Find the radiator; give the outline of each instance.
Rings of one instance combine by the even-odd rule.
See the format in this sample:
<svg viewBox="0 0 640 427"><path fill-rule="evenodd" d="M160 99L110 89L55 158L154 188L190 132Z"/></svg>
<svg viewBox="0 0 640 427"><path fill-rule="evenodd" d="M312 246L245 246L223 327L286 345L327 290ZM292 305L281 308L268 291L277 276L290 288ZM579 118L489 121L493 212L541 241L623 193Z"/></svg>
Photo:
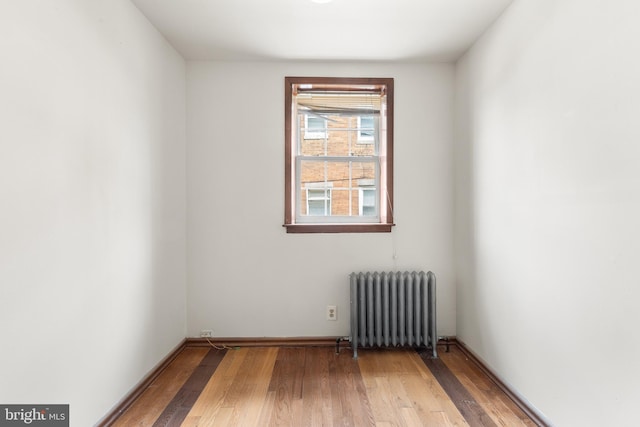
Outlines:
<svg viewBox="0 0 640 427"><path fill-rule="evenodd" d="M351 316L350 320L351 334L349 338L353 351L353 357L357 358L357 347L394 347L398 346L431 347L434 359L437 357L436 306L436 279L434 273L415 272L360 272L350 274L350 300Z"/></svg>

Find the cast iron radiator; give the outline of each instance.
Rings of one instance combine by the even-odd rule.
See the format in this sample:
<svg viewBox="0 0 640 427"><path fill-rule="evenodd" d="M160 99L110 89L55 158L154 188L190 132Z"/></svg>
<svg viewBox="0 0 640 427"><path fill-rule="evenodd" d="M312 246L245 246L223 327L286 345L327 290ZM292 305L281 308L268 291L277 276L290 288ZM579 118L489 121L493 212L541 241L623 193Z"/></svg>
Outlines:
<svg viewBox="0 0 640 427"><path fill-rule="evenodd" d="M432 347L433 358L437 357L436 304L436 278L433 272L410 272L355 272L350 275L350 322L351 334L349 338L353 351L353 357L357 358L357 347L393 347L397 346Z"/></svg>

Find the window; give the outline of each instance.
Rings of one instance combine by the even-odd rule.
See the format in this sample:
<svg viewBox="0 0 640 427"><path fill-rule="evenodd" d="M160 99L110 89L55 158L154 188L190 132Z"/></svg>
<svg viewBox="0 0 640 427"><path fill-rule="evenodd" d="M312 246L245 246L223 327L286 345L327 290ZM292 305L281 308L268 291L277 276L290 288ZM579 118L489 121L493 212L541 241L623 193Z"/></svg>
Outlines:
<svg viewBox="0 0 640 427"><path fill-rule="evenodd" d="M324 216L331 215L331 189L307 189L307 214L310 216Z"/></svg>
<svg viewBox="0 0 640 427"><path fill-rule="evenodd" d="M393 78L325 78L285 77L285 226L290 233L319 232L391 232L393 223Z"/></svg>
<svg viewBox="0 0 640 427"><path fill-rule="evenodd" d="M375 215L376 210L375 195L375 189L360 189L359 193L360 197L359 210L359 214L363 216L371 216Z"/></svg>
<svg viewBox="0 0 640 427"><path fill-rule="evenodd" d="M358 128L358 143L373 143L375 134L375 124L373 116L360 116L357 118Z"/></svg>
<svg viewBox="0 0 640 427"><path fill-rule="evenodd" d="M305 187L306 193L306 215L313 216L326 216L331 215L331 183L307 183Z"/></svg>
<svg viewBox="0 0 640 427"><path fill-rule="evenodd" d="M376 215L377 210L376 205L377 200L376 196L375 185L375 181L371 179L361 179L357 181L359 193L359 204L358 208L360 216L372 216Z"/></svg>
<svg viewBox="0 0 640 427"><path fill-rule="evenodd" d="M304 139L322 139L326 137L326 120L320 116L305 114L304 133Z"/></svg>

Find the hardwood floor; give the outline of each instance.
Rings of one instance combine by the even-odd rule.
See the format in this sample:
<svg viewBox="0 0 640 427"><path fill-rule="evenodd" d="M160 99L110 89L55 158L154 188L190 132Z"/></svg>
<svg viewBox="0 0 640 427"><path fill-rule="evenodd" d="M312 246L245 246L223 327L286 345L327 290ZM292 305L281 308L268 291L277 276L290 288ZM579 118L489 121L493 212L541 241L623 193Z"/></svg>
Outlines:
<svg viewBox="0 0 640 427"><path fill-rule="evenodd" d="M432 359L427 351L408 349L359 349L359 358L354 361L350 350L342 350L338 356L331 347L248 347L224 350L204 347L185 347L167 368L115 422L112 426L213 426L355 426L532 426L536 425L473 363L455 345L449 352L439 351L439 359Z"/></svg>

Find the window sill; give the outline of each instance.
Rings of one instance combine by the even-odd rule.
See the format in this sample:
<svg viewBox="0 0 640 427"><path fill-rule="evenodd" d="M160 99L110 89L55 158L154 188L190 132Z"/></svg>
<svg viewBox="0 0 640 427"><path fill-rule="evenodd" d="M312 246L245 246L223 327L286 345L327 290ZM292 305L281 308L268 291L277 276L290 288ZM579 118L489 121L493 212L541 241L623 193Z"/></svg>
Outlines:
<svg viewBox="0 0 640 427"><path fill-rule="evenodd" d="M286 228L287 233L369 233L392 232L392 227L396 224L381 224L377 223L373 224L351 224L286 224L282 225Z"/></svg>

